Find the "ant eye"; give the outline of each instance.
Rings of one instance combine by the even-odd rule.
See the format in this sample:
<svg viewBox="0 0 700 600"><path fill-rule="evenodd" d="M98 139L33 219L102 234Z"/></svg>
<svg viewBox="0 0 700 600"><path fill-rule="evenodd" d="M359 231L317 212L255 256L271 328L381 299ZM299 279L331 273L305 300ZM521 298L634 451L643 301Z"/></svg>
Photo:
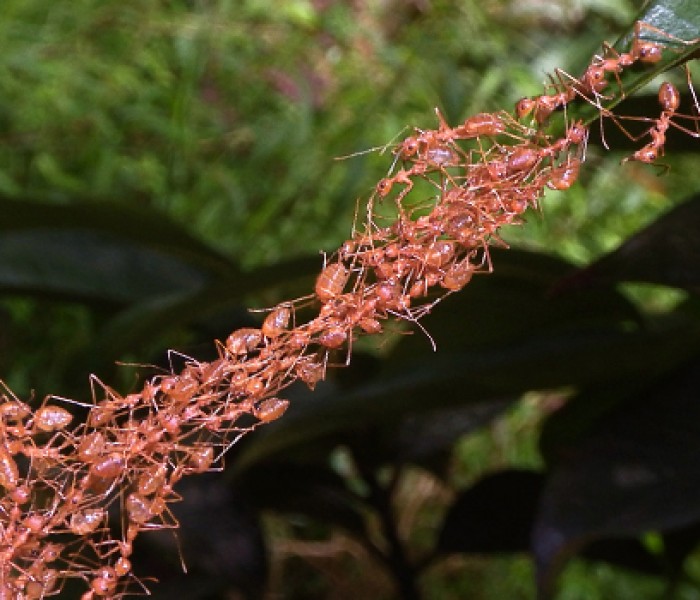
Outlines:
<svg viewBox="0 0 700 600"><path fill-rule="evenodd" d="M533 109L535 105L535 102L529 98L525 97L516 103L515 110L517 118L522 118L529 114Z"/></svg>
<svg viewBox="0 0 700 600"><path fill-rule="evenodd" d="M392 185L391 179L386 178L381 180L376 187L378 193L382 196L386 196L390 192Z"/></svg>
<svg viewBox="0 0 700 600"><path fill-rule="evenodd" d="M414 155L418 152L419 146L418 140L414 138L407 138L403 143L402 148L402 152L405 157L409 157Z"/></svg>
<svg viewBox="0 0 700 600"><path fill-rule="evenodd" d="M656 63L660 61L662 57L662 48L656 44L650 43L645 43L640 45L639 54L639 60L645 63L652 64Z"/></svg>
<svg viewBox="0 0 700 600"><path fill-rule="evenodd" d="M605 76L605 72L603 68L597 67L596 68L592 68L590 72L591 74L591 79L597 82L599 82L603 80Z"/></svg>

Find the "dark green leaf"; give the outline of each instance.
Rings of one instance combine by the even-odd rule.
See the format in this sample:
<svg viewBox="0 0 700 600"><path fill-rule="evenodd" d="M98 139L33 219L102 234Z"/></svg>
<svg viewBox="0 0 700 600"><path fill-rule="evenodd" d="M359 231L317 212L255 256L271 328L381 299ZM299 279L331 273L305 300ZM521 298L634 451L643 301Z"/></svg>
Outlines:
<svg viewBox="0 0 700 600"><path fill-rule="evenodd" d="M153 540L144 540L150 560L169 560L170 564L177 566L181 559L185 561L188 571L185 581L190 574L203 574L208 576L207 587L221 590L230 587L261 592L264 587L267 573L266 548L257 507L249 504L242 490L232 489L220 474L207 474L194 478L184 478L178 485L178 493L182 495L182 500L172 505L171 510L179 523L177 544L173 544L172 537L169 533ZM193 597L170 587L170 595L165 597ZM178 579L179 573L174 572L166 579Z"/></svg>
<svg viewBox="0 0 700 600"><path fill-rule="evenodd" d="M697 337L688 339L675 330L663 334L612 332L605 334L551 337L538 337L534 331L531 338L506 347L470 353L451 353L447 351L425 355L423 359L399 362L382 377L352 390L339 390L329 383L319 385L314 393L291 398L292 403L284 418L255 433L239 457L238 467L245 467L266 457L286 452L320 438L338 436L341 432L356 431L393 422L412 414L419 419L433 411L478 403L507 402L532 389L548 389L571 385L612 384L629 377L650 377L666 371L697 351Z"/></svg>
<svg viewBox="0 0 700 600"><path fill-rule="evenodd" d="M222 278L198 289L191 289L187 292L164 295L149 298L124 310L107 323L101 332L98 344L106 360L113 360L134 349L141 347L154 337L168 331L175 325L184 326L196 321L203 321L216 315L242 308L246 300L255 295L260 296L269 291L274 299L284 297L283 291L311 289L311 285L300 288L300 284L310 283L319 263L317 258L305 258L260 268L251 273L238 273L235 278ZM251 320L263 320L264 313L258 314L250 313ZM233 329L234 323L229 327Z"/></svg>
<svg viewBox="0 0 700 600"><path fill-rule="evenodd" d="M652 575L667 575L666 565L662 557L656 556L649 551L644 544L637 539L629 538L613 538L596 540L586 545L579 556L593 561L602 561L617 566Z"/></svg>
<svg viewBox="0 0 700 600"><path fill-rule="evenodd" d="M554 294L556 282L576 268L563 260L542 254L513 249L508 251L491 251L495 273L476 277L462 293L445 299L421 322L434 340L439 353L455 349L487 353L497 348L506 353L511 351L510 346L527 346L530 339L564 336L583 337L618 329L622 323L629 328L639 321L639 315L633 306L615 290L592 290L588 293L572 294ZM423 357L429 345L419 330L396 348L395 358Z"/></svg>
<svg viewBox="0 0 700 600"><path fill-rule="evenodd" d="M696 458L700 448L700 371L696 362L666 378L653 388L627 402L600 422L598 427L569 447L563 459L553 468L543 493L541 506L533 536L533 544L542 590L549 590L563 561L588 540L605 537L634 536L650 530L671 530L700 520L700 470Z"/></svg>
<svg viewBox="0 0 700 600"><path fill-rule="evenodd" d="M530 535L544 480L543 475L534 471L506 470L485 477L474 485L460 493L450 508L441 527L437 546L437 550L443 553L501 553L526 552L530 546Z"/></svg>
<svg viewBox="0 0 700 600"><path fill-rule="evenodd" d="M86 204L56 205L25 200L19 202L0 198L0 210L3 216L0 222L0 288L13 292L49 294L85 300L106 300L117 303L135 302L154 295L195 290L203 286L215 277L234 277L239 272L236 266L200 242L162 215L151 211L107 204Z"/></svg>
<svg viewBox="0 0 700 600"><path fill-rule="evenodd" d="M646 282L682 288L700 294L700 196L695 196L686 202L672 209L649 226L630 237L616 249L585 268L563 279L558 286L561 290L579 290L592 286L607 285L627 281Z"/></svg>
<svg viewBox="0 0 700 600"><path fill-rule="evenodd" d="M302 514L312 519L336 525L364 538L365 530L364 520L359 509L359 499L350 492L341 476L316 460L315 463L304 464L285 461L263 464L249 470L241 477L236 477L235 486L244 491L246 497L257 510L268 509L287 514Z"/></svg>
<svg viewBox="0 0 700 600"><path fill-rule="evenodd" d="M672 368L697 350L699 334L690 329L646 332L635 323L638 314L614 291L606 290L552 297L548 292L552 284L571 268L566 262L523 252L513 252L493 258L500 267L494 275L474 281L464 293L446 300L424 321L438 347L437 353L425 353L430 344L421 333L403 339L374 380L359 378L359 386L341 389L322 383L314 394L294 398L285 418L256 433L239 458L239 467L335 435L395 424L406 418L427 421L434 412L476 405L508 402L529 390L574 386L581 387L654 377Z"/></svg>

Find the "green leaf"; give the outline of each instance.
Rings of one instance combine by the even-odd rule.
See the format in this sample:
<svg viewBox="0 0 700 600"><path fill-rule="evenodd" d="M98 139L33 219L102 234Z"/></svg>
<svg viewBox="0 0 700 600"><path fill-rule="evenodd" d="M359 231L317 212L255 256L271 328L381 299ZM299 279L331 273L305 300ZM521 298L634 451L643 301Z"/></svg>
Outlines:
<svg viewBox="0 0 700 600"><path fill-rule="evenodd" d="M700 383L698 364L695 362L660 381L651 389L634 397L599 423L598 427L579 440L572 440L561 461L553 469L543 492L540 509L533 535L533 544L541 587L546 593L551 591L555 577L567 558L592 539L621 536L637 536L649 530L671 530L700 520L700 473L696 459L700 446L700 404L698 394Z"/></svg>
<svg viewBox="0 0 700 600"><path fill-rule="evenodd" d="M644 329L634 308L612 288L582 293L551 295L552 286L573 267L562 260L532 253L512 251L507 253L494 253L495 274L472 281L467 290L440 303L423 322L437 344L437 352L430 353L430 341L419 331L404 337L382 363L376 379L368 378L366 368L354 387L338 388L324 382L314 393L293 397L290 409L281 420L256 433L240 457L241 466L325 438L373 427L382 427L409 418L426 419L442 410L509 401L528 390L609 385L616 386L630 379L643 381L670 370L698 350L700 332L686 326L653 332Z"/></svg>
<svg viewBox="0 0 700 600"><path fill-rule="evenodd" d="M366 530L359 500L348 488L343 478L327 466L316 461L310 461L305 464L282 461L260 465L260 468L247 470L244 475L235 479L235 485L244 491L245 496L257 510L273 510L287 514L303 514L313 519L339 526L363 539L366 534Z"/></svg>
<svg viewBox="0 0 700 600"><path fill-rule="evenodd" d="M475 277L465 290L442 301L421 323L434 341L439 354L458 348L460 352L470 350L481 356L496 352L510 353L513 347L527 346L533 341L568 336L574 339L616 330L624 323L627 328L634 328L640 321L640 316L634 307L615 290L592 290L579 294L555 294L557 282L576 269L573 265L561 259L543 254L512 249L508 251L491 251L495 272L488 276ZM422 333L416 330L396 348L396 358L422 360L429 345Z"/></svg>
<svg viewBox="0 0 700 600"><path fill-rule="evenodd" d="M612 385L631 377L644 379L667 371L697 351L698 335L687 337L676 331L654 333L610 331L604 336L599 332L576 336L564 331L559 337L540 336L533 330L530 338L487 351L472 352L442 351L409 361L402 359L388 362L382 376L350 390L340 390L329 382L320 384L313 394L288 395L292 402L284 418L267 426L250 437L238 459L237 466L242 469L264 458L289 451L319 439L337 437L349 432L383 426L411 416L419 419L436 411L463 406L510 402L529 390L558 388L563 386Z"/></svg>
<svg viewBox="0 0 700 600"><path fill-rule="evenodd" d="M442 553L476 553L480 554L514 552L524 552L529 549L531 531L544 480L543 474L534 471L510 469L486 476L469 488L460 492L446 515L441 527L436 549Z"/></svg>
<svg viewBox="0 0 700 600"><path fill-rule="evenodd" d="M285 296L281 290L303 293L311 287L310 283L320 264L318 258L312 257L289 261L258 269L250 273L237 273L236 277L218 279L197 289L191 289L181 293L166 294L148 298L125 309L108 322L100 333L98 343L101 349L100 354L109 360L114 360L128 351L141 347L154 337L166 332L176 324L180 326L188 325L196 321L200 322L222 313L231 314L233 310L244 311L245 300L255 295L260 296L266 293L276 299ZM251 312L251 318L262 320L263 314L256 317Z"/></svg>
<svg viewBox="0 0 700 600"><path fill-rule="evenodd" d="M697 3L692 0L657 0L646 4L637 16L635 21L641 21L658 30L648 29L642 30L641 39L660 43L672 48L687 50L691 46L697 48L700 43L700 14ZM634 32L629 32L621 38L620 42L629 44L632 40Z"/></svg>
<svg viewBox="0 0 700 600"><path fill-rule="evenodd" d="M559 287L563 290L580 290L593 286L609 285L625 281L646 282L682 288L700 294L700 238L697 233L700 229L700 196L695 196L686 202L672 209L649 226L630 237L615 250L602 257L587 267L561 281Z"/></svg>
<svg viewBox="0 0 700 600"><path fill-rule="evenodd" d="M4 215L0 221L0 290L30 294L54 295L87 301L106 300L117 303L130 303L161 294L197 290L216 277L233 277L240 271L234 264L191 236L163 215L146 209L103 204L76 203L68 205L58 205L26 200L18 201L0 198L0 211Z"/></svg>

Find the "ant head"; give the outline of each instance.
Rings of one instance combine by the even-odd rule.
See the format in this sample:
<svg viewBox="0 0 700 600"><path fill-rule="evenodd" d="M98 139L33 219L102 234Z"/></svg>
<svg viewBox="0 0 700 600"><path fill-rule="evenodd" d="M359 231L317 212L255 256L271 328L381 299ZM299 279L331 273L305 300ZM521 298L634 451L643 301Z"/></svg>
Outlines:
<svg viewBox="0 0 700 600"><path fill-rule="evenodd" d="M590 65L583 76L584 84L594 92L598 92L602 90L607 83L605 76L605 70L602 66L596 65Z"/></svg>
<svg viewBox="0 0 700 600"><path fill-rule="evenodd" d="M392 180L388 178L384 178L378 182L376 187L377 191L381 197L385 197L390 191L392 186Z"/></svg>
<svg viewBox="0 0 700 600"><path fill-rule="evenodd" d="M621 163L623 164L629 161L637 161L642 162L646 164L653 164L658 158L658 149L651 144L648 145L635 152L632 156L629 156L622 159Z"/></svg>
<svg viewBox="0 0 700 600"><path fill-rule="evenodd" d="M528 115L532 111L535 106L536 102L528 97L524 97L516 103L515 108L515 112L518 119L520 119Z"/></svg>
<svg viewBox="0 0 700 600"><path fill-rule="evenodd" d="M407 137L403 142L401 146L401 155L405 158L410 157L414 155L418 152L419 148L419 142L417 138L413 137Z"/></svg>
<svg viewBox="0 0 700 600"><path fill-rule="evenodd" d="M650 42L638 42L636 50L639 57L639 61L643 63L652 64L658 63L661 59L663 50L661 45Z"/></svg>
<svg viewBox="0 0 700 600"><path fill-rule="evenodd" d="M588 133L588 129L584 126L583 122L579 120L574 123L568 130L568 135L569 141L573 144L580 144L586 140Z"/></svg>

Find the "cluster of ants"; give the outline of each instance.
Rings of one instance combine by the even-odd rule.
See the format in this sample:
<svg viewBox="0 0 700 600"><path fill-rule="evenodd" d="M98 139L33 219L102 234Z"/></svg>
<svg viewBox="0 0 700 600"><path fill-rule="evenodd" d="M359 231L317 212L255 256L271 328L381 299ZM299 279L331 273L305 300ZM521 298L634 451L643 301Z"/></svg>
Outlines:
<svg viewBox="0 0 700 600"><path fill-rule="evenodd" d="M141 390L124 396L93 377L93 401L85 404L59 397L48 397L36 411L6 390L0 401L0 599L31 600L59 594L68 578L84 581L82 600L121 598L131 593L148 593L144 583L133 574L130 559L135 538L144 531L178 527L168 506L179 499L175 486L182 477L221 468L223 455L242 435L283 415L289 403L279 394L296 380L312 388L325 377L335 352L345 350L347 364L356 338L381 333L390 319L417 323L444 297L463 288L476 274L492 272L489 245L504 244L497 234L502 226L520 223L525 210L538 207L546 189L566 190L575 182L585 155L588 130L581 120L568 124L562 137L554 139L543 131L552 113L580 99L602 108L603 92L628 66L659 62L664 46L641 39L641 32L651 26L639 23L629 52L620 54L607 46L603 56L595 56L581 78L565 76L553 92L519 101L513 114L504 111L478 114L451 128L437 110L438 129L417 131L394 148L395 160L389 175L379 182L367 205L367 219L335 253L326 259L311 298L320 308L316 317L303 324L296 323L300 299L280 304L270 310L260 327L239 329L218 345L218 359L206 363L187 358L183 370L163 373L147 381ZM653 164L662 153L668 128L674 126L698 137L698 133L676 123L678 115L679 91L669 83L663 83L659 95L662 112L645 133L651 141L627 159ZM377 203L395 207L392 217L378 217ZM411 193L417 181L427 190L417 202ZM84 411L86 417L74 426L75 413Z"/></svg>

